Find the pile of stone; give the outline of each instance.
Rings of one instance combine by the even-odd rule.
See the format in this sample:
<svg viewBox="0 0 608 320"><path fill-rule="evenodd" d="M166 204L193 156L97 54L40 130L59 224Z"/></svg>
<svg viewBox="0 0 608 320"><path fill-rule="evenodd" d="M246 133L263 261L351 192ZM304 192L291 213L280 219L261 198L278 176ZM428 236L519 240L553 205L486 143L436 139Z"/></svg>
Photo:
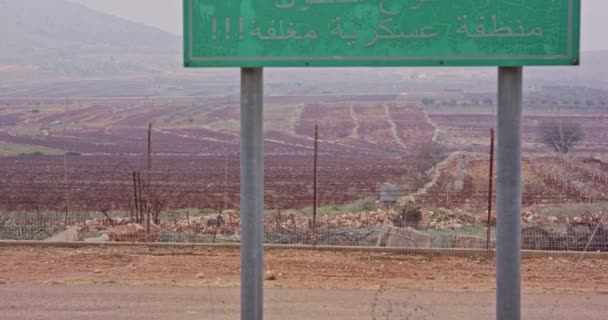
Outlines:
<svg viewBox="0 0 608 320"><path fill-rule="evenodd" d="M333 220L326 216L323 217L323 224L330 228L360 229L365 228L378 228L386 226L392 226L394 214L391 210L379 210L375 211L358 213L350 213L336 216Z"/></svg>
<svg viewBox="0 0 608 320"><path fill-rule="evenodd" d="M426 223L427 228L431 229L442 230L450 230L461 229L466 226L473 226L476 222L476 218L472 214L458 210L453 211L449 210L437 210L435 211L429 211L424 214L424 220L429 222Z"/></svg>
<svg viewBox="0 0 608 320"><path fill-rule="evenodd" d="M304 230L310 228L312 223L312 219L295 210L282 210L281 212L277 212L272 216L267 216L264 222L264 226L265 230L270 231L275 231L290 230L294 232Z"/></svg>
<svg viewBox="0 0 608 320"><path fill-rule="evenodd" d="M559 218L555 216L549 216L541 215L537 214L534 210L524 210L522 213L522 224L527 225L539 225L562 224L570 224L593 223L604 223L608 222L608 215L601 213L588 213L580 215L576 215L571 217L567 217L569 216Z"/></svg>
<svg viewBox="0 0 608 320"><path fill-rule="evenodd" d="M237 233L240 227L240 219L238 213L234 210L227 210L219 214L214 214L202 216L186 217L181 218L179 221L175 222L161 221L161 226L163 230L167 230L172 232L185 233L199 233L223 235L231 235Z"/></svg>
<svg viewBox="0 0 608 320"><path fill-rule="evenodd" d="M552 216L543 216L539 215L533 210L525 210L523 211L522 212L522 224L527 225L534 225L543 224L541 225L550 224L554 224L559 222L559 218Z"/></svg>
<svg viewBox="0 0 608 320"><path fill-rule="evenodd" d="M123 218L119 217L117 218L113 218L111 221L106 218L96 218L87 220L79 225L78 226L79 231L88 231L97 232L104 231L113 226L123 225L131 223L129 218Z"/></svg>
<svg viewBox="0 0 608 320"><path fill-rule="evenodd" d="M134 224L128 224L124 225L121 225L109 228L107 231L110 241L117 242L156 242L159 240L160 228L154 224L150 224L150 228L149 233L147 229L148 225Z"/></svg>
<svg viewBox="0 0 608 320"><path fill-rule="evenodd" d="M376 228L392 225L392 211L379 210L370 212L350 213L342 214L335 217L331 217L325 214L317 218L316 224L318 229L353 229ZM277 214L273 217L265 221L265 230L276 231L286 230L299 231L309 229L312 225L312 218L294 210L286 210L279 215Z"/></svg>
<svg viewBox="0 0 608 320"><path fill-rule="evenodd" d="M608 224L608 215L603 213L594 213L592 214L589 213L585 214L573 217L572 218L568 217L565 218L566 223L573 223L577 224L584 223L590 223L594 224L595 223Z"/></svg>

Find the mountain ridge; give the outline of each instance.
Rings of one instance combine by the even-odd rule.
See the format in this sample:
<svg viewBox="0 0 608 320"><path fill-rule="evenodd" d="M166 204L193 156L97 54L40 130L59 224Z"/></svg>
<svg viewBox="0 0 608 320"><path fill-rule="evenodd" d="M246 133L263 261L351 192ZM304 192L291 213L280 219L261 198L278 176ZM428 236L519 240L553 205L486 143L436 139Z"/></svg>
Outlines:
<svg viewBox="0 0 608 320"><path fill-rule="evenodd" d="M0 53L0 65L33 65L38 67L40 71L61 74L108 74L157 71L179 65L180 37L153 27L143 25L91 9L83 5L63 0L0 0L0 36L3 40L3 49ZM157 57L158 61L151 59L150 55Z"/></svg>

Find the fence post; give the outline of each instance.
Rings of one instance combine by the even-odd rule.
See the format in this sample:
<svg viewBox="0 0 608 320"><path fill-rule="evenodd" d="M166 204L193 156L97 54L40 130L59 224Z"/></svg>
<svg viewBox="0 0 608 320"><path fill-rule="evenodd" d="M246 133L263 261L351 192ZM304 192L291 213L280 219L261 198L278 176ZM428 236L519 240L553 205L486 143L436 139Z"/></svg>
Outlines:
<svg viewBox="0 0 608 320"><path fill-rule="evenodd" d="M318 125L315 125L314 140L314 163L313 186L313 209L312 232L312 243L315 247L317 243L317 231L316 227L318 199L318 192L317 188L318 180Z"/></svg>
<svg viewBox="0 0 608 320"><path fill-rule="evenodd" d="M138 215L138 223L143 223L144 217L144 202L142 192L143 186L142 188L141 173L139 170L137 173L138 188L139 198L140 203L139 208L140 211Z"/></svg>
<svg viewBox="0 0 608 320"><path fill-rule="evenodd" d="M152 124L150 121L148 129L147 160L147 193L146 216L147 214L146 221L146 230L148 239L150 235L151 213L151 203L152 181L152 163L151 138Z"/></svg>
<svg viewBox="0 0 608 320"><path fill-rule="evenodd" d="M135 204L134 208L135 212L133 213L132 214L130 223L134 223L133 218L134 218L139 216L139 202L137 190L137 180L136 173L134 170L132 173L133 180L134 198L134 204ZM138 222L138 218L136 218L134 222Z"/></svg>
<svg viewBox="0 0 608 320"><path fill-rule="evenodd" d="M494 160L494 151L495 133L494 128L491 128L491 135L490 152L489 175L489 181L488 204L488 209L487 230L486 249L488 250L490 249L491 235L491 219L493 196Z"/></svg>

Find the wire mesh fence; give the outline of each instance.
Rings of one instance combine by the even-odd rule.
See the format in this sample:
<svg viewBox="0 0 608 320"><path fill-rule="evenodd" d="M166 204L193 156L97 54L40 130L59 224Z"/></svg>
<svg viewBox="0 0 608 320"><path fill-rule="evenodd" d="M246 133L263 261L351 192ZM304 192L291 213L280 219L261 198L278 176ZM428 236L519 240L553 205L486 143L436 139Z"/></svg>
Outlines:
<svg viewBox="0 0 608 320"><path fill-rule="evenodd" d="M317 226L313 228L313 220L305 211L291 210L282 211L276 210L267 212L265 220L265 243L286 245L376 247L412 249L490 249L495 248L495 228L491 226L488 239L487 224L480 220L471 220L467 223L461 218L449 223L433 220L428 221L428 212L424 214L426 220L418 223L402 223L400 212L391 209L339 214L332 216L326 214L317 219ZM177 213L163 213L157 223L145 220L139 223L131 218L114 213L109 214L93 213L74 215L67 220L60 213L37 214L38 220L34 219L17 221L6 219L0 227L0 240L66 242L100 242L193 243L238 244L240 240L240 222L238 210L225 210L221 213L211 213L207 210L184 210ZM556 221L552 223L524 223L521 233L523 250L608 252L608 228L601 216L595 215L568 221Z"/></svg>

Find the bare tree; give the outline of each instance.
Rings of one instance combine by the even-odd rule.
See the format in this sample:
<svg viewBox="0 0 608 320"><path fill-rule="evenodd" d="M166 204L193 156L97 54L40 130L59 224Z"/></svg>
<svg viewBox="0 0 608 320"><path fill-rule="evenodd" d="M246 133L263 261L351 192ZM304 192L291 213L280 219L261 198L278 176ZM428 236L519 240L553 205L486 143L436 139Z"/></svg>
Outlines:
<svg viewBox="0 0 608 320"><path fill-rule="evenodd" d="M430 175L429 171L446 158L446 149L438 143L429 143L419 147L417 154L413 157L413 171L412 176L416 188L419 188L428 182Z"/></svg>
<svg viewBox="0 0 608 320"><path fill-rule="evenodd" d="M538 135L541 142L550 147L556 152L563 154L567 154L573 146L580 142L584 139L584 133L579 123L560 120L555 121L545 121L540 123L538 129Z"/></svg>

